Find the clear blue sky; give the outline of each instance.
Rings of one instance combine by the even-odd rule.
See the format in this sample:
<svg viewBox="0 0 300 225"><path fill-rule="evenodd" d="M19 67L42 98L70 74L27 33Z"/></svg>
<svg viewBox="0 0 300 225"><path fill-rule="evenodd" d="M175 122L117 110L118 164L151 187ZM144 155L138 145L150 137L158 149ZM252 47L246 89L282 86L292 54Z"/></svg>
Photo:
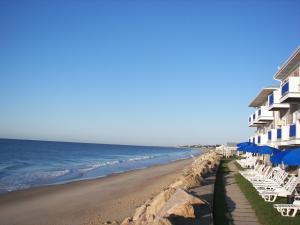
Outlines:
<svg viewBox="0 0 300 225"><path fill-rule="evenodd" d="M194 144L199 143L208 144L244 140L254 132L247 127L247 119L252 110L246 106L262 87L276 83L272 78L279 65L283 63L300 43L300 4L298 0L266 1L90 1L22 1L1 0L0 5L0 137L109 143L159 145Z"/></svg>

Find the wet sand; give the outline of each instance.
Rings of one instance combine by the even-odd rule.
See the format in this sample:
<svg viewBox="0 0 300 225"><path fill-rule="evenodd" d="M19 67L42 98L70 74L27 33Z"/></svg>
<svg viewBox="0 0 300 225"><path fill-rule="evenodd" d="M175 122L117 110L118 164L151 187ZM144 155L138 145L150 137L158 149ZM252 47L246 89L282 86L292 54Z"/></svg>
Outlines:
<svg viewBox="0 0 300 225"><path fill-rule="evenodd" d="M182 171L182 169L191 163L193 159L186 159L164 165L160 165L144 169L113 175L107 177L90 180L74 182L66 184L35 188L15 192L0 196L0 225L82 225L101 224L107 221L121 221L126 217L132 215L136 207L140 205L149 198L155 195L164 187L171 183Z"/></svg>

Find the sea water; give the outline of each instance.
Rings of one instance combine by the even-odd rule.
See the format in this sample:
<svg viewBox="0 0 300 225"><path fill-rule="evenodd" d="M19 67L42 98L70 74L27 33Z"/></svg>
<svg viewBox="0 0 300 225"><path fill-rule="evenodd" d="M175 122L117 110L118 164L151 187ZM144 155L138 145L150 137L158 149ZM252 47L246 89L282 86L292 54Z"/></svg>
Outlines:
<svg viewBox="0 0 300 225"><path fill-rule="evenodd" d="M0 139L0 194L33 187L64 183L80 180L102 177L115 173L120 173L136 169L146 168L155 165L192 157L201 154L200 150L186 148L164 147L135 146L123 145L97 144L43 141L18 140L8 139Z"/></svg>

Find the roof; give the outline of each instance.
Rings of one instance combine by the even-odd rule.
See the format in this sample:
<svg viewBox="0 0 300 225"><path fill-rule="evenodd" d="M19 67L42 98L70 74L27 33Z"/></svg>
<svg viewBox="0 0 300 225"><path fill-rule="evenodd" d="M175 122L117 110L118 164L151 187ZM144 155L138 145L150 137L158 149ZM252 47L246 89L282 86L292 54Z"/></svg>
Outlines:
<svg viewBox="0 0 300 225"><path fill-rule="evenodd" d="M288 59L275 74L274 77L274 79L278 80L282 80L292 72L296 67L300 65L300 45Z"/></svg>
<svg viewBox="0 0 300 225"><path fill-rule="evenodd" d="M273 91L278 89L278 87L266 87L265 89L264 87L249 105L249 107L258 107L263 105L267 100L268 95L270 95Z"/></svg>

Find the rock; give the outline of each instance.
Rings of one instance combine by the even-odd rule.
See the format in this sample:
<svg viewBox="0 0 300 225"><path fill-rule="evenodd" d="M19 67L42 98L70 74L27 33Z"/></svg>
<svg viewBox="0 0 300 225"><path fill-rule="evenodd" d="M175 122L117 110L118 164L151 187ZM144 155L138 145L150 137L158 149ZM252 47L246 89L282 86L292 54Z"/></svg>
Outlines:
<svg viewBox="0 0 300 225"><path fill-rule="evenodd" d="M143 205L136 209L135 213L132 219L134 221L136 221L140 219L144 216L145 216L145 214L147 207L145 203L144 205Z"/></svg>
<svg viewBox="0 0 300 225"><path fill-rule="evenodd" d="M176 191L169 200L157 214L158 217L161 218L163 217L166 218L172 215L173 216L180 216L188 218L195 218L195 214L194 212L193 205L198 204L207 204L198 198L181 189L177 189Z"/></svg>
<svg viewBox="0 0 300 225"><path fill-rule="evenodd" d="M193 206L189 203L184 203L186 204L179 205L175 205L170 209L167 212L167 214L171 217L180 217L191 218L195 218L195 214Z"/></svg>
<svg viewBox="0 0 300 225"><path fill-rule="evenodd" d="M120 225L129 225L131 223L132 219L131 217L128 217L124 219Z"/></svg>
<svg viewBox="0 0 300 225"><path fill-rule="evenodd" d="M201 186L202 182L203 182L203 178L197 174L196 175L192 174L186 177L185 178L183 182L184 184L184 189L188 189L186 190L196 187Z"/></svg>
<svg viewBox="0 0 300 225"><path fill-rule="evenodd" d="M177 188L183 188L184 184L184 180L183 182L184 178L182 178L177 181L171 184L169 187L172 188L176 189Z"/></svg>
<svg viewBox="0 0 300 225"><path fill-rule="evenodd" d="M155 197L148 207L146 212L148 217L152 218L163 206L169 199L171 196L176 190L175 188L170 188L168 189L163 191Z"/></svg>

